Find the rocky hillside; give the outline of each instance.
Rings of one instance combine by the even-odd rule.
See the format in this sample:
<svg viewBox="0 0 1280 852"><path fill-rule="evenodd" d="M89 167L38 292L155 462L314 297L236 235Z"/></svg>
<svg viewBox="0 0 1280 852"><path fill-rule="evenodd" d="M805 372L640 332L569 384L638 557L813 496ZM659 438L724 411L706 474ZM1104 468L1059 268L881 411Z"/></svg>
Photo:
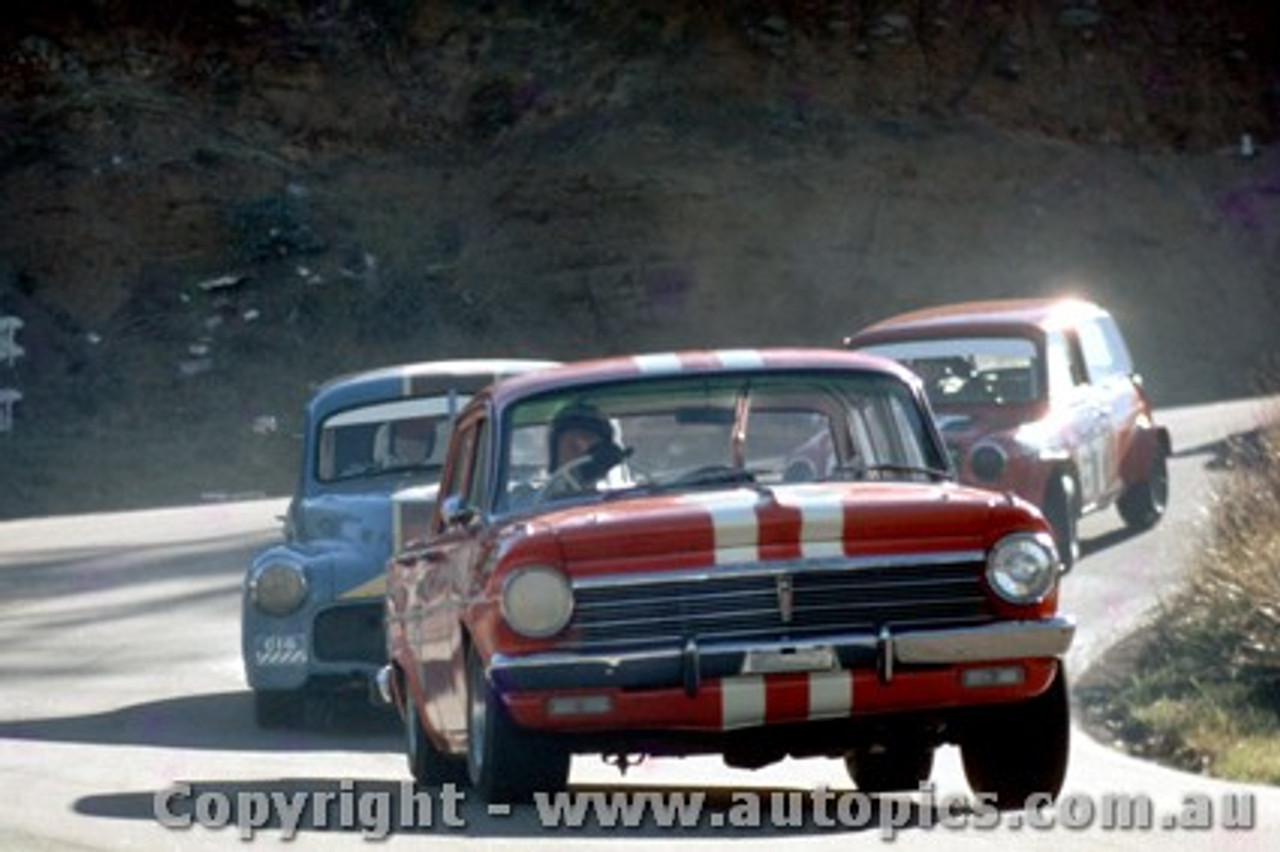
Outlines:
<svg viewBox="0 0 1280 852"><path fill-rule="evenodd" d="M1158 403L1169 405L1248 393L1271 368L1280 303L1280 158L1273 149L1280 118L1280 14L1267 4L1181 0L970 2L966 0L479 2L428 0L218 0L203 4L134 0L8 0L0 37L0 313L21 317L24 357L0 368L0 385L21 391L12 431L0 437L0 516L129 507L254 492L286 493L296 466L298 414L311 386L334 373L410 359L500 354L563 357L684 346L833 343L853 329L894 311L950 299L1072 291L1102 300L1120 316Z"/></svg>

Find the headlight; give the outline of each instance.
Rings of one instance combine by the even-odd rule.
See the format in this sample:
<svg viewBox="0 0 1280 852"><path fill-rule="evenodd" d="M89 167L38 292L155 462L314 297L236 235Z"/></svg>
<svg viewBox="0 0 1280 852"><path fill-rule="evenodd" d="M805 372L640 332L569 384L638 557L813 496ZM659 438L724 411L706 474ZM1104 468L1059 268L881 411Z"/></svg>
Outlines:
<svg viewBox="0 0 1280 852"><path fill-rule="evenodd" d="M1059 573L1059 560L1052 540L1047 534L1014 534L998 542L988 557L987 577L992 587L1001 598L1013 604L1033 604L1043 599L1053 588Z"/></svg>
<svg viewBox="0 0 1280 852"><path fill-rule="evenodd" d="M501 600L502 613L506 621L516 632L531 638L544 638L554 635L567 625L573 612L574 603L572 590L568 580L560 570L547 566L534 566L516 570L504 582Z"/></svg>
<svg viewBox="0 0 1280 852"><path fill-rule="evenodd" d="M306 596L307 586L305 575L301 567L295 564L286 562L272 562L254 573L250 580L249 589L250 598L259 609L268 614L278 616L286 615L297 609Z"/></svg>
<svg viewBox="0 0 1280 852"><path fill-rule="evenodd" d="M973 449L970 458L970 467L974 475L983 482L995 482L1003 475L1007 460L1006 454L1002 448L992 443L983 443Z"/></svg>

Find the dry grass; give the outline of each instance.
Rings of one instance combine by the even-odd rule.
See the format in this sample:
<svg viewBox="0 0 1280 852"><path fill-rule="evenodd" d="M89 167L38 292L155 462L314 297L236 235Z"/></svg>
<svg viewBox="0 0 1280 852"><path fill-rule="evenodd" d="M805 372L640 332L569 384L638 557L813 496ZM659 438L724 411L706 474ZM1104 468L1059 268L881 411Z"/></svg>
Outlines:
<svg viewBox="0 0 1280 852"><path fill-rule="evenodd" d="M1213 505L1212 538L1198 558L1185 586L1163 605L1152 625L1129 648L1130 663L1121 675L1100 683L1084 683L1078 693L1087 723L1132 752L1184 768L1238 780L1280 783L1280 421L1269 429L1232 441L1224 457L1231 470Z"/></svg>

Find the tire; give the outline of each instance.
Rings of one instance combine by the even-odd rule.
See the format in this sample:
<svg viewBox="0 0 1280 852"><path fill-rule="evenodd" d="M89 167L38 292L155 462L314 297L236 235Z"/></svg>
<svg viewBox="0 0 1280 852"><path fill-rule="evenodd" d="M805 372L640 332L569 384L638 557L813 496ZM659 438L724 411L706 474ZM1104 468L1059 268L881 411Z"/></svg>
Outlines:
<svg viewBox="0 0 1280 852"><path fill-rule="evenodd" d="M435 747L424 728L420 718L413 705L413 700L407 685L403 688L404 700L401 710L404 718L407 763L410 773L418 785L425 787L437 787L447 783L463 784L467 782L466 766L463 761L445 754Z"/></svg>
<svg viewBox="0 0 1280 852"><path fill-rule="evenodd" d="M253 695L255 723L262 729L275 729L301 726L304 720L306 696L302 690L254 690Z"/></svg>
<svg viewBox="0 0 1280 852"><path fill-rule="evenodd" d="M1126 526L1135 531L1142 531L1152 528L1164 515L1168 504L1169 486L1168 461L1166 451L1158 447L1154 452L1146 480L1129 486L1121 495L1117 503L1117 509Z"/></svg>
<svg viewBox="0 0 1280 852"><path fill-rule="evenodd" d="M1070 732L1069 701L1065 670L1060 662L1058 672L1046 692L1030 700L976 711L981 714L967 730L959 745L966 777L974 793L1001 810L1022 809L1032 794L1046 795L1054 801L1061 790L1067 768Z"/></svg>
<svg viewBox="0 0 1280 852"><path fill-rule="evenodd" d="M931 746L917 743L905 742L886 745L859 746L845 756L846 769L859 791L868 794L888 793L906 791L919 791L920 785L929 780L932 771L935 749Z"/></svg>
<svg viewBox="0 0 1280 852"><path fill-rule="evenodd" d="M1080 549L1078 535L1078 517L1075 481L1069 474L1059 473L1047 485L1042 511L1051 527L1063 569L1070 569L1080 557Z"/></svg>
<svg viewBox="0 0 1280 852"><path fill-rule="evenodd" d="M511 721L489 682L478 654L469 648L467 654L468 728L467 769L472 787L488 802L520 803L529 801L535 791L558 792L567 786L571 755L545 738L521 729Z"/></svg>

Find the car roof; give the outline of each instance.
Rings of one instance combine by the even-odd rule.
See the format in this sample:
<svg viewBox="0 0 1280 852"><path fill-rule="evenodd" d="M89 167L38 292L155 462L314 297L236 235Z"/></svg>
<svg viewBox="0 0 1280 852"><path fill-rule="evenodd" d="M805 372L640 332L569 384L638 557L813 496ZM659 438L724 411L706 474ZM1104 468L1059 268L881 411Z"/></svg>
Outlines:
<svg viewBox="0 0 1280 852"><path fill-rule="evenodd" d="M389 366L342 375L328 380L314 393L307 407L308 414L313 420L326 417L336 411L374 402L417 396L441 395L452 391L473 395L496 381L527 372L555 366L559 362L544 360L505 358L487 359L460 359L419 362Z"/></svg>
<svg viewBox="0 0 1280 852"><path fill-rule="evenodd" d="M715 350L685 350L610 357L569 363L509 379L489 389L494 400L500 407L516 399L562 388L590 385L642 377L709 375L738 371L784 371L808 369L842 371L857 370L890 373L909 382L915 381L914 375L894 362L880 357L831 348L777 347Z"/></svg>
<svg viewBox="0 0 1280 852"><path fill-rule="evenodd" d="M1033 329L1045 330L1073 325L1083 318L1106 315L1106 311L1090 301L1072 297L1049 297L970 301L947 304L902 313L877 322L846 338L845 345L854 347L873 342L881 337L918 336L933 336L940 333L962 333L966 334Z"/></svg>

